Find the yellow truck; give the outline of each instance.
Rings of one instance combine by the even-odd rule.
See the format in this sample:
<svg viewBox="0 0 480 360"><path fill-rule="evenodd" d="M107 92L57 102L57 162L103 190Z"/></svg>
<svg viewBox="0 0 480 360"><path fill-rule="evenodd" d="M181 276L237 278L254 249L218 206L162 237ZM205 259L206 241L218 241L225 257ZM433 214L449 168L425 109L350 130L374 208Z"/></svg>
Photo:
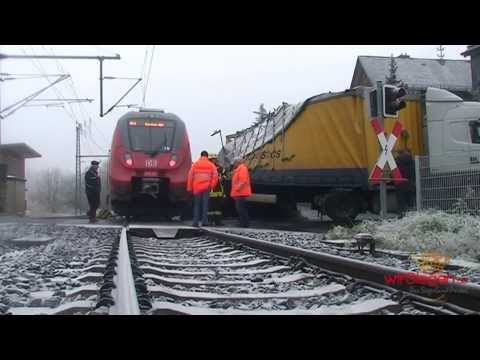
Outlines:
<svg viewBox="0 0 480 360"><path fill-rule="evenodd" d="M229 136L225 145L219 154L219 159L226 169L237 157L244 158L251 172L254 193L275 194L278 202L294 206L298 202L311 202L312 208L325 210L328 216L338 222L352 221L359 213L369 210L373 212L379 212L379 197L378 186L369 181L369 175L379 157L380 148L378 138L371 124L370 95L373 89L366 87L359 87L338 93L330 93L314 96L296 105L283 104L255 125ZM442 154L456 154L460 157L469 157L472 151L480 151L480 103L465 102L459 97L443 89L429 88L422 94L405 96L406 107L399 111L399 118L385 118L384 129L388 137L397 119L401 122L403 130L393 150L394 155L399 149L407 148L413 156L432 154L431 165L443 168L448 164L442 163ZM389 198L394 194L394 187L389 185Z"/></svg>

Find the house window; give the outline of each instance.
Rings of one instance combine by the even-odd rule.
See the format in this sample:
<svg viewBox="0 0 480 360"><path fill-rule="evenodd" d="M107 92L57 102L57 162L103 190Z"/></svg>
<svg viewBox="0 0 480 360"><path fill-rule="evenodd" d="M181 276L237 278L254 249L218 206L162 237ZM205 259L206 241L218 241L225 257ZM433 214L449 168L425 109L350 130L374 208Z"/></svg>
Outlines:
<svg viewBox="0 0 480 360"><path fill-rule="evenodd" d="M470 131L471 135L472 143L476 144L480 144L480 119L475 121L470 121L469 126L470 124Z"/></svg>

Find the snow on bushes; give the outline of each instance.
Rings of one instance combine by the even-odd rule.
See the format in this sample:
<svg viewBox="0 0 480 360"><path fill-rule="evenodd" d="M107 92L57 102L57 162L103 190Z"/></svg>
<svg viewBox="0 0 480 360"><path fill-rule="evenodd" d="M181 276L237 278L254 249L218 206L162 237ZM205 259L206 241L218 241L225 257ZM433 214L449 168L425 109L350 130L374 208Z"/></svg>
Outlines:
<svg viewBox="0 0 480 360"><path fill-rule="evenodd" d="M424 212L411 212L401 219L391 219L380 221L367 220L350 228L336 226L325 235L330 239L351 239L356 234L363 232L371 233L378 241L380 247L390 249L416 252L437 250L453 257L460 257L470 260L480 260L480 218L463 213L455 214L450 214L440 211L428 211Z"/></svg>

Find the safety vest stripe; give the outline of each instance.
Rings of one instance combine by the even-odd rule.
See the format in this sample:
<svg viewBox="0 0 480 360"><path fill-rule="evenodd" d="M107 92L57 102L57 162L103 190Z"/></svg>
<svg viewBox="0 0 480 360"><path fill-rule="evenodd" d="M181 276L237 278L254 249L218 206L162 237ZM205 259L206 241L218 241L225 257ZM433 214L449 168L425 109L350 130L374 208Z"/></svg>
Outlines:
<svg viewBox="0 0 480 360"><path fill-rule="evenodd" d="M209 172L204 171L200 172L201 171L195 171L193 175L194 182L195 181L210 181L212 178L212 174L209 170Z"/></svg>

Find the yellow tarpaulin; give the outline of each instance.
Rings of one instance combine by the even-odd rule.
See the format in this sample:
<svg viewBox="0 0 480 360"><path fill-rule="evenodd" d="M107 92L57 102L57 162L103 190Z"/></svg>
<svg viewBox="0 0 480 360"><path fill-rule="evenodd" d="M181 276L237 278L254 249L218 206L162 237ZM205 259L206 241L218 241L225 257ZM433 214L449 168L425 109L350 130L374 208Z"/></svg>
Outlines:
<svg viewBox="0 0 480 360"><path fill-rule="evenodd" d="M254 152L255 156L250 155L247 162L250 168L285 170L336 169L361 168L366 168L370 171L378 158L380 149L377 137L370 123L368 100L360 96L344 95L308 104L286 130L284 134L277 135L273 143L266 144ZM408 101L406 108L400 111L399 120L408 133L407 147L411 150L414 155L424 155L423 137L421 122L422 116L421 105L419 101ZM396 119L386 118L385 123L385 130L388 136L391 132ZM394 150L405 147L404 139L399 138Z"/></svg>

